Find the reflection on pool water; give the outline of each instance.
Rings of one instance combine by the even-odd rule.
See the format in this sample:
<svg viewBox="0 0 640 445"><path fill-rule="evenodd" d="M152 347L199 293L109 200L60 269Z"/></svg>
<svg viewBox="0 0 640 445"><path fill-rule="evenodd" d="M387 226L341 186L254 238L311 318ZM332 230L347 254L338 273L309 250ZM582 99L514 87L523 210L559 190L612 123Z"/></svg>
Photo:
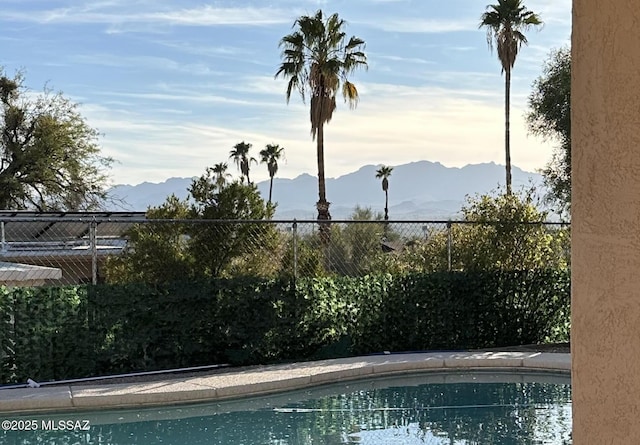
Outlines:
<svg viewBox="0 0 640 445"><path fill-rule="evenodd" d="M510 373L500 374L483 372L470 374L433 374L407 375L341 383L265 397L205 404L148 409L19 416L12 419L32 420L39 426L54 424L59 420L88 421L90 428L67 431L4 431L0 436L0 444L24 445L39 444L177 445L224 444L243 445L266 444L274 445L359 444L571 444L571 395L570 378L566 375Z"/></svg>

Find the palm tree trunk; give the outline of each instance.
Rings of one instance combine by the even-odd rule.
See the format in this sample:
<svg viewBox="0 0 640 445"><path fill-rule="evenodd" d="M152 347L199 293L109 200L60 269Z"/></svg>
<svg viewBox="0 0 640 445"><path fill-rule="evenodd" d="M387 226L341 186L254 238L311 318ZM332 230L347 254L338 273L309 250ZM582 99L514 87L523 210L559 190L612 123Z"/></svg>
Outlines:
<svg viewBox="0 0 640 445"><path fill-rule="evenodd" d="M505 143L506 177L506 192L508 196L512 194L511 158L510 149L510 92L511 70L509 66L505 71Z"/></svg>
<svg viewBox="0 0 640 445"><path fill-rule="evenodd" d="M317 152L318 174L318 185L319 199L316 205L318 211L318 215L320 235L323 244L328 245L330 238L330 229L329 224L324 221L329 221L331 218L329 211L329 207L330 203L326 201L326 187L324 167L324 149L323 122L320 122L317 131Z"/></svg>
<svg viewBox="0 0 640 445"><path fill-rule="evenodd" d="M388 192L389 191L385 190L385 221L388 221Z"/></svg>
<svg viewBox="0 0 640 445"><path fill-rule="evenodd" d="M320 124L317 131L317 152L318 174L318 185L319 199L317 203L318 216L318 220L330 220L329 206L330 204L326 199L326 185L324 167L324 151L323 123Z"/></svg>
<svg viewBox="0 0 640 445"><path fill-rule="evenodd" d="M272 200L272 194L273 182L274 176L270 176L270 183L269 194L268 203L271 204Z"/></svg>

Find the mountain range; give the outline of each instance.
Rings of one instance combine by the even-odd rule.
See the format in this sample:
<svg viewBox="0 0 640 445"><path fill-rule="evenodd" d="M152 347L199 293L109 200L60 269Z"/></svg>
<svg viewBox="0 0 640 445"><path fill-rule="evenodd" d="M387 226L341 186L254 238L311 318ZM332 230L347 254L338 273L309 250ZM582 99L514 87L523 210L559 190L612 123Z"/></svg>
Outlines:
<svg viewBox="0 0 640 445"><path fill-rule="evenodd" d="M470 164L461 168L445 166L437 162L419 161L395 166L389 180L389 215L391 220L424 219L440 219L455 218L468 195L491 192L504 182L505 167L494 163ZM331 202L330 211L333 219L347 219L356 206L369 207L376 211L384 211L384 193L381 187L381 180L374 177L379 165L366 165L353 172L336 178L326 178L327 199ZM304 173L292 179L274 178L273 199L277 204L275 219L316 219L315 203L318 198L317 177ZM110 189L110 195L123 202L120 206L111 210L145 211L151 206L159 206L169 195L174 194L180 198L186 198L193 178L171 178L161 183L146 182L136 185L116 185ZM539 174L525 171L512 165L513 191L533 185L541 190L542 178ZM269 180L256 183L261 194L266 200L269 190Z"/></svg>

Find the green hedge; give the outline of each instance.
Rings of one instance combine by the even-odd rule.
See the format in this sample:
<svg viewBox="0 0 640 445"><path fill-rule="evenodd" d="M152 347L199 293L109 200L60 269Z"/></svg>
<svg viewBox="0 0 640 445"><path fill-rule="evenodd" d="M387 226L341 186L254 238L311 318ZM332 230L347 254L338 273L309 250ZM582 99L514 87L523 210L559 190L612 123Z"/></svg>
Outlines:
<svg viewBox="0 0 640 445"><path fill-rule="evenodd" d="M237 364L260 363L392 351L480 348L568 340L569 324L570 278L566 271L531 271L527 272L464 272L418 274L395 277L390 275L301 279L294 283L286 280L228 279L158 286L140 285L109 285L54 288L0 288L0 382L23 382L29 377L40 381L231 362Z"/></svg>

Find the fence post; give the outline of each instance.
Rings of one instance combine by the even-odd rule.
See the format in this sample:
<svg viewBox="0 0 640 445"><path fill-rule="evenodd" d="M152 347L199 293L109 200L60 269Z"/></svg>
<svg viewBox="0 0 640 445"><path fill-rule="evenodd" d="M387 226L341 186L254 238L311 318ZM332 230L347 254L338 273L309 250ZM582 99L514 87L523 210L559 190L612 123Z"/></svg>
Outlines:
<svg viewBox="0 0 640 445"><path fill-rule="evenodd" d="M297 222L295 217L292 225L293 241L293 254L294 280L297 280L297 260L298 262L297 254L298 256L297 249Z"/></svg>
<svg viewBox="0 0 640 445"><path fill-rule="evenodd" d="M1 250L2 252L6 252L7 248L6 247L5 228L5 226L4 221L0 221L1 242Z"/></svg>
<svg viewBox="0 0 640 445"><path fill-rule="evenodd" d="M97 284L97 262L98 258L97 253L97 224L94 218L90 223L89 231L90 245L92 260L92 284L95 285Z"/></svg>
<svg viewBox="0 0 640 445"><path fill-rule="evenodd" d="M452 260L451 256L452 252L452 224L451 220L448 220L447 225L447 245L448 267L449 273L452 269Z"/></svg>

